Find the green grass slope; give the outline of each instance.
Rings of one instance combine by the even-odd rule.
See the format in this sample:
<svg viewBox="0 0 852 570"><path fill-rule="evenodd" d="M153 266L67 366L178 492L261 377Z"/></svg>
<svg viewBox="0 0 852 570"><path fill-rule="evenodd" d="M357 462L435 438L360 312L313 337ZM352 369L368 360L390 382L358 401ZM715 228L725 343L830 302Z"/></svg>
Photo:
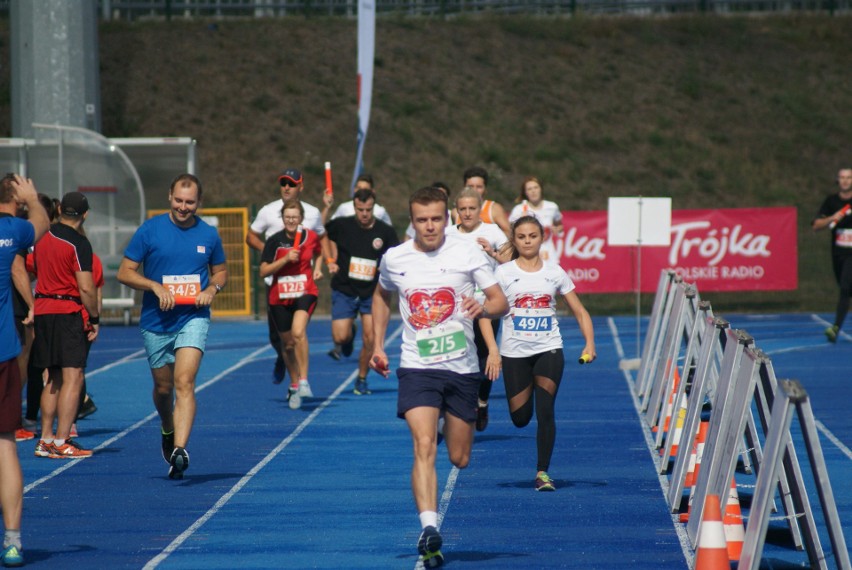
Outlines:
<svg viewBox="0 0 852 570"><path fill-rule="evenodd" d="M720 312L739 310L832 310L836 294L825 235L813 235L808 224L824 195L832 191L837 168L852 161L850 154L852 94L849 85L852 42L849 17L809 16L698 16L657 18L462 17L450 20L383 17L378 20L372 117L364 158L366 169L375 175L381 202L393 212L399 230L403 227L409 191L439 179L459 190L463 168L476 164L487 166L493 177L489 193L509 207L524 176L532 174L544 179L546 196L567 209L605 209L608 196L672 196L675 208L795 206L799 211L800 289L794 292L706 295ZM293 17L286 19L109 23L100 27L103 124L105 136L192 136L199 141L200 172L208 190L206 206L262 205L277 196L276 175L285 166L301 167L307 177L307 200L319 203L324 160L334 163L336 188L348 186L353 168L357 126L356 79L356 24L355 20ZM631 312L633 295L586 295L591 310ZM10 133L8 71L0 79L0 135ZM8 62L8 25L0 39Z"/></svg>

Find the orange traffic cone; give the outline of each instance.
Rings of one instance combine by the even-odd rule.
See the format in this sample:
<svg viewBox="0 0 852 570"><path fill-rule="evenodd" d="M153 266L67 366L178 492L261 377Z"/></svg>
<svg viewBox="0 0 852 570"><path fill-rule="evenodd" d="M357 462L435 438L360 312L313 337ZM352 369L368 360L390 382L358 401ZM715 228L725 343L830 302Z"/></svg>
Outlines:
<svg viewBox="0 0 852 570"><path fill-rule="evenodd" d="M674 396L677 392L680 380L679 374L676 364L674 370L674 385L667 402L664 422L663 423L663 433L667 433L670 427L671 415L673 410ZM659 425L652 426L652 432L656 433L659 429ZM672 366L671 361L668 362L667 367L668 369Z"/></svg>
<svg viewBox="0 0 852 570"><path fill-rule="evenodd" d="M673 438L673 443L670 452L670 457L676 457L679 447L679 443L682 437L683 426L685 421L688 403L686 395L684 393L680 400L679 406L675 423L675 428L672 436Z"/></svg>
<svg viewBox="0 0 852 570"><path fill-rule="evenodd" d="M736 483L733 478L729 492L723 520L724 529L727 546L728 556L731 561L739 561L743 546L745 532Z"/></svg>
<svg viewBox="0 0 852 570"><path fill-rule="evenodd" d="M730 566L721 514L719 497L715 495L708 495L705 501L704 514L698 532L698 542L694 570L730 570Z"/></svg>
<svg viewBox="0 0 852 570"><path fill-rule="evenodd" d="M686 487L694 486L697 480L698 471L703 453L703 449L706 441L706 436L709 425L708 421L701 421L698 432L690 459L687 475L686 474L684 485Z"/></svg>

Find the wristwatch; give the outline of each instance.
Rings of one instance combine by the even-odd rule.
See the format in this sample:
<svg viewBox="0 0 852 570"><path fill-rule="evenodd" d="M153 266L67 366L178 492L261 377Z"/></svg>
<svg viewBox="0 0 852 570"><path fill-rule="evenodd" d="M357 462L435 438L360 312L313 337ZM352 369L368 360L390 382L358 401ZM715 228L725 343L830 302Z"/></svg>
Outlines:
<svg viewBox="0 0 852 570"><path fill-rule="evenodd" d="M214 283L214 285L217 295L223 288L224 287L216 283Z"/></svg>

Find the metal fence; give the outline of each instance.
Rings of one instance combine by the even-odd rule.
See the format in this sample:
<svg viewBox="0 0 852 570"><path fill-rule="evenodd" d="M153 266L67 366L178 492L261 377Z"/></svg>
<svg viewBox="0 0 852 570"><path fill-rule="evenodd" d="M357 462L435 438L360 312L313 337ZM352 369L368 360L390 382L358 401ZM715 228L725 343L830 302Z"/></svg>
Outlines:
<svg viewBox="0 0 852 570"><path fill-rule="evenodd" d="M442 17L463 14L501 14L562 15L587 14L591 15L620 14L646 15L707 12L715 13L796 12L822 12L831 14L850 11L852 0L374 0L378 14ZM177 18L224 18L229 17L260 18L294 16L320 16L353 17L357 14L358 0L97 0L99 15L105 20L168 19ZM7 15L12 0L0 0L0 14Z"/></svg>

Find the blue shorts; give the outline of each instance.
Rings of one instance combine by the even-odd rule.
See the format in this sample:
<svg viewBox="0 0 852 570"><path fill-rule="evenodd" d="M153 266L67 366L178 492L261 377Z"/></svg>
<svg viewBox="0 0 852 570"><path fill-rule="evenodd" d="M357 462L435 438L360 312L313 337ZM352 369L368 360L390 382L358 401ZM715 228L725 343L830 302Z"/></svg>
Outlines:
<svg viewBox="0 0 852 570"><path fill-rule="evenodd" d="M481 377L480 373L461 374L445 370L439 370L412 368L398 368L397 373L399 381L397 414L399 418L404 418L406 412L411 409L424 406L433 407L446 411L467 422L474 422L477 416L478 394Z"/></svg>
<svg viewBox="0 0 852 570"><path fill-rule="evenodd" d="M362 298L357 296L350 296L333 289L332 290L332 305L331 310L332 320L348 319L352 319L356 317L358 313L363 314L371 314L372 304L372 295L366 298Z"/></svg>
<svg viewBox="0 0 852 570"><path fill-rule="evenodd" d="M205 350L209 327L210 319L205 317L197 317L187 322L179 331L160 333L141 329L143 341L148 358L149 365L152 370L157 369L175 362L175 353L177 349L188 347L197 348L203 353Z"/></svg>

